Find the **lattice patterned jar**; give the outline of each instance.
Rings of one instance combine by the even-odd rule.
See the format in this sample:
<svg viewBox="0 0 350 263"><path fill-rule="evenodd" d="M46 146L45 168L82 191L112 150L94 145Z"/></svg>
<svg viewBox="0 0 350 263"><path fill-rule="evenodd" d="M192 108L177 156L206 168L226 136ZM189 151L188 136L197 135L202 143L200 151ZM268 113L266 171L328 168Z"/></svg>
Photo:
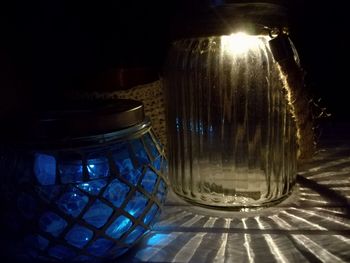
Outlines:
<svg viewBox="0 0 350 263"><path fill-rule="evenodd" d="M164 176L166 165L163 149L152 132L149 119L144 117L142 103L130 100L119 100L116 105L100 107L88 110L57 112L30 122L33 126L28 126L25 138L13 133L11 137L18 139L3 147L1 158L2 184L1 192L5 214L2 218L2 243L6 250L5 256L23 260L42 259L70 261L97 261L109 258L114 258L124 253L139 240L150 228L159 214L166 195L167 188Z"/></svg>

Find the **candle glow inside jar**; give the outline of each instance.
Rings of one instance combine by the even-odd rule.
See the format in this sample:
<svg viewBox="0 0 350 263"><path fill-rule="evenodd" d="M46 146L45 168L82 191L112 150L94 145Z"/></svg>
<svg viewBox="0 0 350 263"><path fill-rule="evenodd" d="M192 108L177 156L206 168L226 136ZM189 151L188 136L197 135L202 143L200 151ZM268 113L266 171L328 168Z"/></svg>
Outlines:
<svg viewBox="0 0 350 263"><path fill-rule="evenodd" d="M279 29L284 26L282 20L270 19L279 15L280 8L275 4L233 4L216 12L229 27L220 28L211 20L207 23L208 33L205 26L192 26L200 31L193 30L190 35L174 41L171 46L165 68L164 85L166 89L169 169L169 177L172 188L181 197L194 204L223 209L242 209L267 206L281 201L289 195L295 183L298 145L297 140L296 116L291 97L291 88L286 80L286 75L275 58L270 46L272 21L279 23ZM298 57L293 47L293 56ZM257 24L257 20L265 25Z"/></svg>

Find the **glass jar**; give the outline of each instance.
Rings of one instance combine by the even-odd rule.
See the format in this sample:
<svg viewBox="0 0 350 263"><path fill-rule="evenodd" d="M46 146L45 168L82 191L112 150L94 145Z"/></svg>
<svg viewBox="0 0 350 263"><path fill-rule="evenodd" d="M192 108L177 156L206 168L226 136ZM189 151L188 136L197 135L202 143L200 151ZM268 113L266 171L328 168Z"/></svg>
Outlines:
<svg viewBox="0 0 350 263"><path fill-rule="evenodd" d="M143 106L140 102L129 100L118 100L112 105L100 105L93 108L45 113L40 118L12 119L13 134L7 134L8 141L3 141L1 149L1 199L3 204L2 231L1 243L8 258L20 260L30 260L95 261L116 257L124 253L147 233L161 211L166 194L167 188L164 176L166 164L163 148L154 136L149 119L144 117Z"/></svg>
<svg viewBox="0 0 350 263"><path fill-rule="evenodd" d="M190 32L173 42L165 65L164 82L166 96L169 172L169 177L172 188L179 196L195 204L216 208L237 209L270 205L280 201L290 194L296 178L297 146L297 134L296 123L290 98L290 88L286 80L286 76L272 54L269 42L272 38L273 28L284 28L285 15L281 7L273 4L245 4L228 5L216 10L213 16L208 16L190 27ZM226 24L217 23L218 17Z"/></svg>

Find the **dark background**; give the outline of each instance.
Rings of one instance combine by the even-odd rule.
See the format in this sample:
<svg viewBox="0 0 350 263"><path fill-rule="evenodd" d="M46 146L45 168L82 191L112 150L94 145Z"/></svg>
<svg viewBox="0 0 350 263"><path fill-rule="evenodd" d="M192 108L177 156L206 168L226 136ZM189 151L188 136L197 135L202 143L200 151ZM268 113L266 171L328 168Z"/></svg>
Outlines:
<svg viewBox="0 0 350 263"><path fill-rule="evenodd" d="M0 68L0 84L1 88L0 101L0 114L5 115L14 110L41 108L60 103L60 94L66 90L90 88L94 85L96 90L105 88L93 81L99 74L118 68L148 67L161 72L167 49L172 37L172 29L176 24L176 19L185 19L192 16L204 1L177 0L157 1L100 1L92 2L51 0L49 1L12 1L1 7ZM315 99L322 98L321 106L326 107L332 115L331 120L348 121L348 65L350 57L347 45L349 10L339 2L299 0L289 0L289 12L291 36L300 55L302 65L306 73L306 87Z"/></svg>

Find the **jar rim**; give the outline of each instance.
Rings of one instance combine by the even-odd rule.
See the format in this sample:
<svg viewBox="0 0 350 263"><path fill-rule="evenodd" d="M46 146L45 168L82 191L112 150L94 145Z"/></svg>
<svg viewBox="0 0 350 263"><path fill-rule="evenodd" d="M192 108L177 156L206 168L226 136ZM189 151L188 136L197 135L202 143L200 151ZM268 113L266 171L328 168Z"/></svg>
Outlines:
<svg viewBox="0 0 350 263"><path fill-rule="evenodd" d="M112 138L116 139L128 133L141 129L149 120L145 117L143 104L139 101L122 99L124 100L116 100L112 102L95 103L89 103L82 105L77 105L63 109L12 116L4 121L6 127L1 131L2 139L2 144L21 145L45 145L58 147L58 146L82 144L104 141L108 141Z"/></svg>

